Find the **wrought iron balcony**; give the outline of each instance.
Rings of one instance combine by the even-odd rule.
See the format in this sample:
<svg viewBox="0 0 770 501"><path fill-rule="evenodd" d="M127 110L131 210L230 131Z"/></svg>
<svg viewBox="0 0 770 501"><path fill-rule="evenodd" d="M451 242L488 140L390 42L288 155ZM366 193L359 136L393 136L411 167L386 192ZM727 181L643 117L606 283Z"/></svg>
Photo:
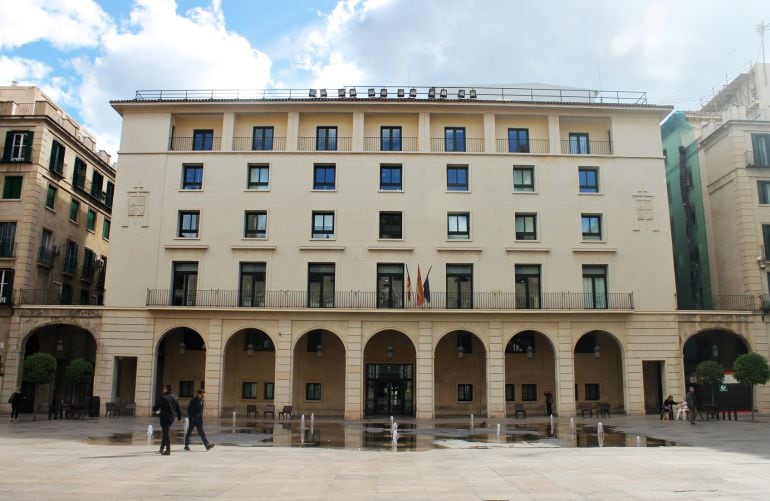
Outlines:
<svg viewBox="0 0 770 501"><path fill-rule="evenodd" d="M233 151L285 151L286 147L286 137L259 138L255 138L251 136L245 137L233 137Z"/></svg>
<svg viewBox="0 0 770 501"><path fill-rule="evenodd" d="M483 138L448 139L446 138L431 138L431 152L460 153L483 153L485 150Z"/></svg>
<svg viewBox="0 0 770 501"><path fill-rule="evenodd" d="M344 137L328 138L319 140L315 137L298 137L298 151L338 151L347 152L351 151L352 137Z"/></svg>
<svg viewBox="0 0 770 501"><path fill-rule="evenodd" d="M78 305L73 302L73 298L62 295L62 290L57 288L48 288L44 289L17 289L15 305ZM97 305L96 296L89 294L87 303L78 303L81 305Z"/></svg>
<svg viewBox="0 0 770 501"><path fill-rule="evenodd" d="M611 141L597 141L591 140L586 143L578 143L568 140L561 140L561 154L580 155L612 155L613 153Z"/></svg>
<svg viewBox="0 0 770 501"><path fill-rule="evenodd" d="M169 150L174 151L220 151L221 147L221 137L212 137L203 139L195 137L177 137L173 136L169 138Z"/></svg>
<svg viewBox="0 0 770 501"><path fill-rule="evenodd" d="M368 152L415 152L419 150L418 137L402 137L399 139L389 139L378 137L364 137L364 150Z"/></svg>
<svg viewBox="0 0 770 501"><path fill-rule="evenodd" d="M550 152L550 145L548 139L530 139L525 142L518 142L507 139L497 139L497 146L496 151L499 153L521 153L542 154Z"/></svg>

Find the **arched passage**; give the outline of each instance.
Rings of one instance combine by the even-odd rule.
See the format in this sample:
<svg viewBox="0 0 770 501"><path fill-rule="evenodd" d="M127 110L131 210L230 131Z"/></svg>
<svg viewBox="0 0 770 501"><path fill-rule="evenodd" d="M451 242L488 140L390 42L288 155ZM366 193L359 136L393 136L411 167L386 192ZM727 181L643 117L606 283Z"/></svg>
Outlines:
<svg viewBox="0 0 770 501"><path fill-rule="evenodd" d="M320 328L306 333L295 343L293 362L293 396L292 403L295 414L310 413L338 416L344 415L345 395L345 347L341 340L332 332Z"/></svg>
<svg viewBox="0 0 770 501"><path fill-rule="evenodd" d="M172 386L181 405L186 405L195 394L198 388L205 388L205 375L206 349L204 340L195 330L185 327L178 327L167 332L158 343L157 356L155 399L160 398L163 386L168 384Z"/></svg>
<svg viewBox="0 0 770 501"><path fill-rule="evenodd" d="M263 406L273 404L275 384L275 347L270 337L263 331L252 328L245 328L232 335L225 346L222 397L222 410L225 415L229 415L235 409L239 414L247 411L246 405L256 405L260 416L264 411Z"/></svg>
<svg viewBox="0 0 770 501"><path fill-rule="evenodd" d="M468 415L472 413L478 415L487 415L486 376L486 350L481 340L473 333L458 329L447 334L436 344L434 366L434 413L437 417L452 415Z"/></svg>
<svg viewBox="0 0 770 501"><path fill-rule="evenodd" d="M414 345L406 335L394 330L387 330L376 334L367 342L364 352L365 374L365 415L370 416L376 416L399 415L414 416L414 369L416 361L416 353Z"/></svg>
<svg viewBox="0 0 770 501"><path fill-rule="evenodd" d="M752 397L751 388L737 383L732 375L734 361L739 356L749 352L749 346L741 337L729 331L718 329L711 329L691 336L683 345L684 373L687 386L695 385L697 398L701 402L711 402L712 389L704 385L699 385L696 380L696 367L702 362L708 360L714 360L720 363L725 371L724 391L714 391L714 402L722 408L746 410L751 409L752 403Z"/></svg>
<svg viewBox="0 0 770 501"><path fill-rule="evenodd" d="M514 335L505 347L505 390L506 410L508 415L514 415L515 405L524 405L528 413L546 411L545 398L545 392L555 393L555 353L550 341L545 335L536 331L528 330Z"/></svg>
<svg viewBox="0 0 770 501"><path fill-rule="evenodd" d="M582 404L597 406L601 403L608 403L613 411L624 411L624 384L621 347L615 337L606 332L596 330L584 334L575 345L574 352L575 398L579 409Z"/></svg>

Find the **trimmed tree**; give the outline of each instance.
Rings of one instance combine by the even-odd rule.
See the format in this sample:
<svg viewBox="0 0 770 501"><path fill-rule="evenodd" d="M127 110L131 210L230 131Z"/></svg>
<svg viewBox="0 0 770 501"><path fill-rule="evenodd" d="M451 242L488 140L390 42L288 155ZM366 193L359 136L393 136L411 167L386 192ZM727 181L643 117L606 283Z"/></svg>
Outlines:
<svg viewBox="0 0 770 501"><path fill-rule="evenodd" d="M733 364L734 376L738 382L752 386L752 422L754 419L754 407L753 403L754 385L761 384L766 384L770 378L770 370L767 359L758 353L748 353L738 356Z"/></svg>
<svg viewBox="0 0 770 501"><path fill-rule="evenodd" d="M711 390L711 403L714 404L714 387L719 384L724 380L724 367L719 363L712 360L708 360L700 363L696 368L696 376L699 381L710 386Z"/></svg>
<svg viewBox="0 0 770 501"><path fill-rule="evenodd" d="M83 390L93 381L94 368L92 364L84 359L78 358L72 361L67 368L64 376L66 384L72 385L74 392L78 398L83 397Z"/></svg>
<svg viewBox="0 0 770 501"><path fill-rule="evenodd" d="M38 396L37 385L46 384L50 384L54 383L57 366L57 361L53 356L47 353L36 353L24 359L22 378L24 382L30 383L36 385L36 390L35 394ZM36 415L37 407L33 401L33 420L36 420Z"/></svg>

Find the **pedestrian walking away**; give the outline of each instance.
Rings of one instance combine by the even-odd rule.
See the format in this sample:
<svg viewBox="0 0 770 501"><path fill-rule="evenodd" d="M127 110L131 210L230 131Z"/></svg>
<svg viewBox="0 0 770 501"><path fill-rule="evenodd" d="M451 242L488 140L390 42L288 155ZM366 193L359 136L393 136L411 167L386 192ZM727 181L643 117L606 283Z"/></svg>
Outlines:
<svg viewBox="0 0 770 501"><path fill-rule="evenodd" d="M162 439L159 454L166 455L170 455L170 440L169 431L176 415L177 421L181 421L181 411L178 402L174 396L171 385L165 385L163 394L153 407L153 412L159 416L160 423L162 430Z"/></svg>
<svg viewBox="0 0 770 501"><path fill-rule="evenodd" d="M196 396L190 402L188 406L187 414L189 422L184 441L184 450L190 451L189 442L193 428L197 429L199 435L207 451L208 451L216 445L209 442L203 428L203 412L205 405L205 390L199 389Z"/></svg>
<svg viewBox="0 0 770 501"><path fill-rule="evenodd" d="M546 408L546 413L547 417L552 415L553 395L551 391L550 390L546 390L544 394L545 398Z"/></svg>
<svg viewBox="0 0 770 501"><path fill-rule="evenodd" d="M689 410L689 419L691 424L694 426L697 412L696 404L695 389L693 386L690 386L687 394L686 395L686 403Z"/></svg>
<svg viewBox="0 0 770 501"><path fill-rule="evenodd" d="M21 388L17 388L15 392L11 396L8 401L11 405L11 420L18 420L18 409L21 403L25 398L24 394L22 393Z"/></svg>

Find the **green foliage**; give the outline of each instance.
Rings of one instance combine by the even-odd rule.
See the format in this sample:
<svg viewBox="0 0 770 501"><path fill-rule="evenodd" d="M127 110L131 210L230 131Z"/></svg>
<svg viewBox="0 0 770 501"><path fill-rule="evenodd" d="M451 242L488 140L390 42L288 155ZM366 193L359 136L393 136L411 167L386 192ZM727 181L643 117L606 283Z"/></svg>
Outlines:
<svg viewBox="0 0 770 501"><path fill-rule="evenodd" d="M750 385L765 384L770 380L770 370L767 359L758 353L746 353L735 359L733 366L735 378L741 383Z"/></svg>
<svg viewBox="0 0 770 501"><path fill-rule="evenodd" d="M36 384L49 384L54 382L57 365L56 359L51 355L47 353L35 353L24 360L22 377L25 382Z"/></svg>
<svg viewBox="0 0 770 501"><path fill-rule="evenodd" d="M721 383L724 379L724 367L719 363L712 360L708 360L700 363L696 368L696 376L699 381L705 384L712 385Z"/></svg>
<svg viewBox="0 0 770 501"><path fill-rule="evenodd" d="M92 380L94 372L93 364L81 358L77 358L70 363L65 372L65 379L66 383L76 385L89 384Z"/></svg>

